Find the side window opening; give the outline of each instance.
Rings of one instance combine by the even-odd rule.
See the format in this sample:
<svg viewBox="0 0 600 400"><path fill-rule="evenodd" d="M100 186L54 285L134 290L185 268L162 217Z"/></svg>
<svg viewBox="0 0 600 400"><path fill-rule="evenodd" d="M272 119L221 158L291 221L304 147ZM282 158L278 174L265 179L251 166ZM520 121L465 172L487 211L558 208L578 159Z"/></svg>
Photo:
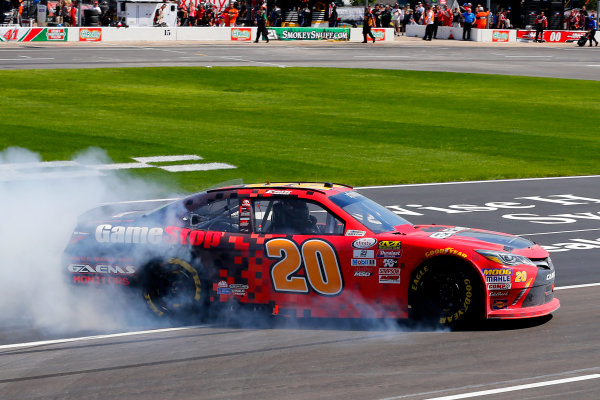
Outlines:
<svg viewBox="0 0 600 400"><path fill-rule="evenodd" d="M329 234L342 235L344 231L344 222L318 204L301 199L286 198L284 199L273 199L255 200L253 205L254 219L254 232L258 233L285 234Z"/></svg>
<svg viewBox="0 0 600 400"><path fill-rule="evenodd" d="M239 217L239 200L236 198L226 198L211 201L198 207L190 212L187 217L190 225L193 229L210 230L229 232L240 232Z"/></svg>

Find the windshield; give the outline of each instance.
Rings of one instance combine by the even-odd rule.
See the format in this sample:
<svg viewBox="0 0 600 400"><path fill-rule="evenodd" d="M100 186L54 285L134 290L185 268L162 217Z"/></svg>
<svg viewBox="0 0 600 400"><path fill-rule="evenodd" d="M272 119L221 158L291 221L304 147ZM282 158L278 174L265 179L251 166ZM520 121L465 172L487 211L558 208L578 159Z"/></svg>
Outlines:
<svg viewBox="0 0 600 400"><path fill-rule="evenodd" d="M370 230L375 233L380 233L394 231L396 226L408 224L411 223L397 215L383 206L369 199L354 191L349 191L329 197L331 201L336 204Z"/></svg>

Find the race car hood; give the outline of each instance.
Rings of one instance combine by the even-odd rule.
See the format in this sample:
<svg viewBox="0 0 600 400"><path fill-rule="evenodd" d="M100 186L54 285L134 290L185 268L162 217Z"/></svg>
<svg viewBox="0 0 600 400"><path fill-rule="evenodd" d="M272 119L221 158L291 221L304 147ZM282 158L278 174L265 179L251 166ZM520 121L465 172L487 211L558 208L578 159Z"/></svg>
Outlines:
<svg viewBox="0 0 600 400"><path fill-rule="evenodd" d="M424 233L431 238L443 240L450 242L456 245L465 245L475 249L481 249L500 250L530 257L544 257L545 250L531 241L525 238L513 235L484 230L461 227L432 225L422 226L415 226L416 229Z"/></svg>

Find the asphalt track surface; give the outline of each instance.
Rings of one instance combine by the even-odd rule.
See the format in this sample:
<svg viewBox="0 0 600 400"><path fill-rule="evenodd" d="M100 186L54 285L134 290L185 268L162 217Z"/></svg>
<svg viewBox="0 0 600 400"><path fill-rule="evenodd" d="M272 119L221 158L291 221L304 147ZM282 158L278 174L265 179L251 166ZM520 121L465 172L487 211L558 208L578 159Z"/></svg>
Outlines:
<svg viewBox="0 0 600 400"><path fill-rule="evenodd" d="M73 331L59 337L51 337L28 326L0 327L0 399L282 399L445 399L479 398L492 400L507 399L598 399L600 391L599 287L600 225L600 176L456 183L360 188L362 193L385 205L416 224L438 223L498 230L523 235L549 248L557 271L557 294L562 307L550 317L519 322L503 321L486 324L475 330L451 332L384 322L356 324L314 323L283 323L265 326L208 325L112 335L110 331L98 332ZM369 67L385 68L383 61ZM0 58L6 58L5 49L0 49ZM100 333L109 335L77 338ZM19 68L30 67L27 60Z"/></svg>
<svg viewBox="0 0 600 400"><path fill-rule="evenodd" d="M58 68L92 68L158 66L205 66L322 67L369 68L497 74L598 80L600 76L600 47L578 47L573 43L513 43L497 44L442 40L424 43L420 38L403 38L387 43L366 44L358 43L305 42L235 43L214 42L210 43L149 43L117 44L69 43L65 44L7 43L0 46L0 70L35 68L49 69Z"/></svg>

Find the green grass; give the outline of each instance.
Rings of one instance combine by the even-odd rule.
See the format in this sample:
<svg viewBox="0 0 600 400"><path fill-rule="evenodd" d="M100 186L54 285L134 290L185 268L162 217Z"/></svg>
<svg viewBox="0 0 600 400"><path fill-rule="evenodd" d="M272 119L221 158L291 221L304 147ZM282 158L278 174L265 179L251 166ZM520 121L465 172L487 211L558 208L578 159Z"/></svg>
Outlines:
<svg viewBox="0 0 600 400"><path fill-rule="evenodd" d="M189 191L237 177L247 182L303 180L325 180L360 185L594 174L600 174L600 138L597 131L600 120L600 82L538 78L405 71L344 69L274 68L143 68L127 69L5 71L0 73L0 150L16 145L40 153L44 160L66 160L90 146L103 148L115 162L128 162L135 156L198 154L208 162L224 162L236 165L238 169L207 172L171 173L155 169L131 172L169 183Z"/></svg>

